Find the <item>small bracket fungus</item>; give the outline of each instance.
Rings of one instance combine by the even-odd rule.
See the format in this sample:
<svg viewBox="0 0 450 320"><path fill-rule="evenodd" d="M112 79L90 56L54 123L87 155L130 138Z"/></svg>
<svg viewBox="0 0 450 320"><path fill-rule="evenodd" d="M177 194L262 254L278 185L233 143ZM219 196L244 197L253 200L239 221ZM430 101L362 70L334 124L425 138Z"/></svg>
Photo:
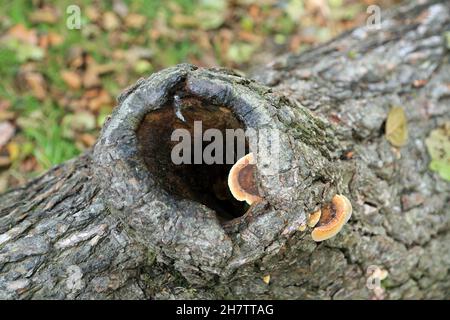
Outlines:
<svg viewBox="0 0 450 320"><path fill-rule="evenodd" d="M321 209L319 209L309 215L307 225L308 223L308 227L312 228L316 226L319 221L319 220L321 216Z"/></svg>
<svg viewBox="0 0 450 320"><path fill-rule="evenodd" d="M250 153L240 159L234 164L229 173L228 180L228 185L233 197L240 201L246 201L250 205L253 203L261 200L257 187L255 180L255 166L253 157L253 153Z"/></svg>
<svg viewBox="0 0 450 320"><path fill-rule="evenodd" d="M345 196L341 195L335 195L332 200L330 204L323 206L321 210L321 214L320 218L318 222L318 226L313 230L311 234L313 240L317 242L326 240L336 235L341 230L345 223L350 219L352 212L352 207L350 202Z"/></svg>

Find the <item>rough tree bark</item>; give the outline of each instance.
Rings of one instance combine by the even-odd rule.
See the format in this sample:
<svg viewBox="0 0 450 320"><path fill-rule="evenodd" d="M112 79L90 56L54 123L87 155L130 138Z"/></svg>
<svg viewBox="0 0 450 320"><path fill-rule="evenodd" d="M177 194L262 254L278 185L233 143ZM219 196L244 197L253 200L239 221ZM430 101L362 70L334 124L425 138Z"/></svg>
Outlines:
<svg viewBox="0 0 450 320"><path fill-rule="evenodd" d="M164 70L138 82L119 97L118 106L105 125L93 150L78 158L56 167L23 187L0 196L0 298L116 299L217 298L280 298L293 299L316 298L336 299L353 298L450 298L450 233L449 184L428 169L429 157L423 141L430 131L450 118L450 69L448 49L444 34L450 30L450 2L419 1L405 5L391 14L383 14L381 30L358 28L304 54L284 56L252 73L253 80L222 69L202 69L186 64ZM182 111L187 120L201 119L211 127L231 125L246 128L276 128L282 133L281 174L273 176L258 175L258 181L264 200L246 210L230 200L219 202L213 193L214 179L223 179L227 167L183 167L180 171L167 161L171 131L177 122L173 106L174 95L191 105ZM312 242L310 230L298 231L309 214L337 193L345 194L355 209L351 220L336 237L321 243ZM383 135L383 124L392 105L401 105L405 110L410 130L407 144L400 149L392 148ZM378 291L366 285L369 266L376 266L389 272ZM270 274L270 283L266 284L261 278Z"/></svg>

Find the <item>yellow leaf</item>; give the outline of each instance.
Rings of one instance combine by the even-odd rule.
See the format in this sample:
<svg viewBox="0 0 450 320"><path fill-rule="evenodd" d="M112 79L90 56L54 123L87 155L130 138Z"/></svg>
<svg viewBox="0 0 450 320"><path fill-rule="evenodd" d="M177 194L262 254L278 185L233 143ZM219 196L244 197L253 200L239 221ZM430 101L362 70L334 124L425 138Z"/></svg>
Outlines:
<svg viewBox="0 0 450 320"><path fill-rule="evenodd" d="M19 158L20 154L20 149L18 144L14 142L12 142L7 145L7 149L9 154L9 156L12 162L13 162Z"/></svg>
<svg viewBox="0 0 450 320"><path fill-rule="evenodd" d="M399 107L393 107L389 112L386 123L385 132L386 139L395 147L400 147L404 145L407 141L408 137L408 130L406 117L403 108Z"/></svg>
<svg viewBox="0 0 450 320"><path fill-rule="evenodd" d="M270 282L270 275L265 275L263 278L263 282L267 284L271 283Z"/></svg>

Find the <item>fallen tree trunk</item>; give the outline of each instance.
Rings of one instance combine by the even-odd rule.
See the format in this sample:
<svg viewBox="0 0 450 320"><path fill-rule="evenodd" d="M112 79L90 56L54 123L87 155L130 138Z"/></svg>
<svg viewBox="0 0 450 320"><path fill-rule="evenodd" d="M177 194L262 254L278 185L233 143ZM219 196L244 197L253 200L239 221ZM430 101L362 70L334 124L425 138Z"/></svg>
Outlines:
<svg viewBox="0 0 450 320"><path fill-rule="evenodd" d="M25 186L0 196L0 299L53 298L64 299L267 298L303 299L308 298L450 298L450 231L450 184L428 169L429 159L424 142L430 131L450 119L450 69L447 45L444 34L450 30L450 2L422 1L403 7L383 20L379 31L364 27L351 31L320 47L296 56L281 57L270 66L254 71L253 77L257 82L222 69L200 69L190 65L181 65L161 71L129 88L118 98L118 106L105 125L93 150L78 158L56 167ZM188 127L196 119L209 128L273 129L280 133L281 148L277 159L280 169L277 175L256 174L263 200L248 208L228 197L218 197L216 185L226 180L229 165L173 165L170 161L171 133L175 127ZM309 214L330 200L336 194L344 194L353 204L353 216L337 237L318 243L312 241L309 229L303 230ZM393 148L382 133L388 112L394 105L404 107L409 128L409 141L401 148ZM257 172L263 172L263 164L257 162ZM173 105L182 101L182 111Z"/></svg>

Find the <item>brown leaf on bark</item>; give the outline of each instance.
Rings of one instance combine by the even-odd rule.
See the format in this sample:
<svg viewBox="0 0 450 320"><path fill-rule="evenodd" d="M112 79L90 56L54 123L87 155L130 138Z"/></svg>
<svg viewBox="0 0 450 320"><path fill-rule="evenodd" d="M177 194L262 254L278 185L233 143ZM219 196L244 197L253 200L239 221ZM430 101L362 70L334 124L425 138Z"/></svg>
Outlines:
<svg viewBox="0 0 450 320"><path fill-rule="evenodd" d="M397 147L401 147L407 142L408 134L407 122L405 114L403 108L399 107L393 107L389 112L386 123L385 134L386 138L393 146Z"/></svg>
<svg viewBox="0 0 450 320"><path fill-rule="evenodd" d="M417 88L418 87L423 87L425 84L426 86L427 80L423 79L417 79L419 80L414 80L413 85L413 86Z"/></svg>

